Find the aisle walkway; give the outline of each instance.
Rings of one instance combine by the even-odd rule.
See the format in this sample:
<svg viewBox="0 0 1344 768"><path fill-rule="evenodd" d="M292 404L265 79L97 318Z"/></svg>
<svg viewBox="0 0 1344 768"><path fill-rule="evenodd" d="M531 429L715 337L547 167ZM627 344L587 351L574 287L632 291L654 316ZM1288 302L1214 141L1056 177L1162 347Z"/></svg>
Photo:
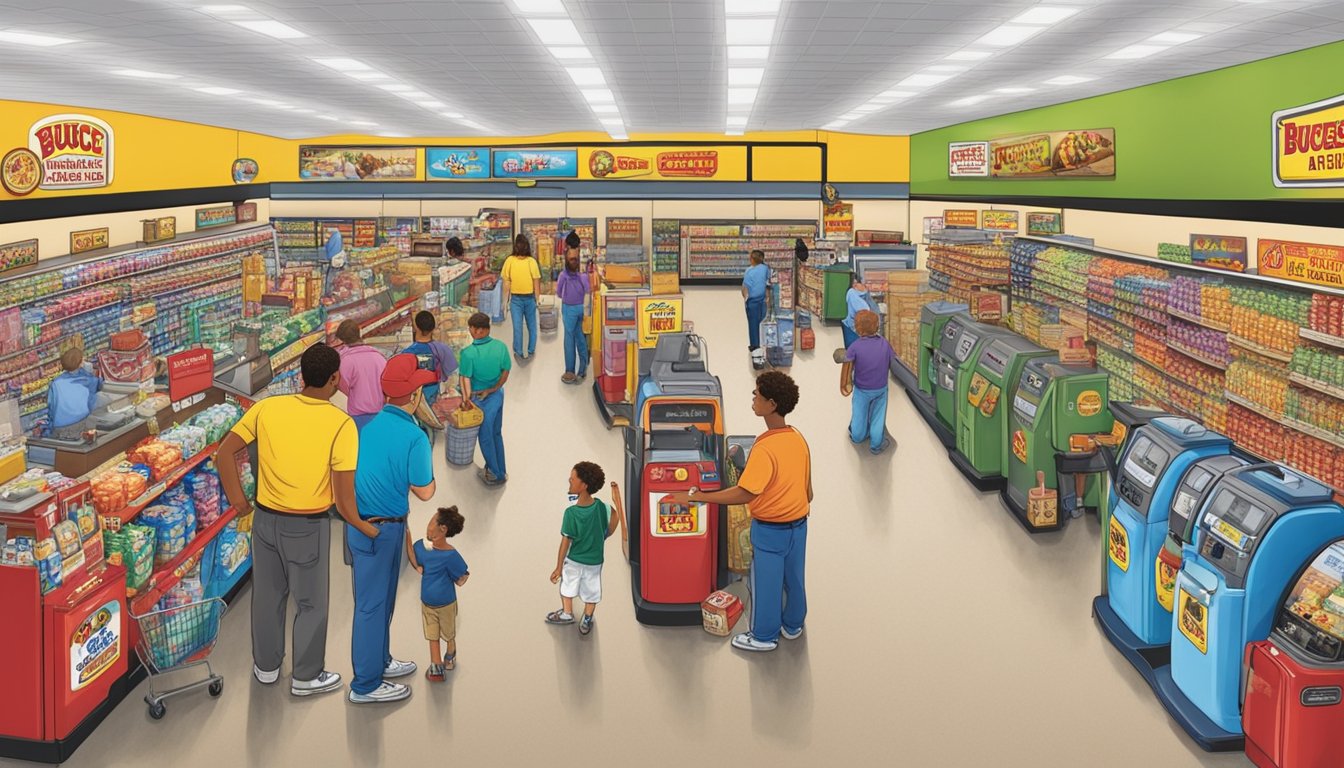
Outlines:
<svg viewBox="0 0 1344 768"><path fill-rule="evenodd" d="M893 386L889 423L900 444L894 456L872 457L844 438L849 402L839 396L830 350L840 343L839 328L818 329L818 351L800 354L793 371L804 393L793 421L810 441L816 465L808 573L810 613L804 638L768 655L747 657L698 628L649 629L633 621L628 574L616 540L608 543L604 601L593 636L544 625L541 617L558 603L550 582L569 467L579 459L593 459L622 481L620 434L603 429L588 388L562 385L561 347L555 335L542 338L538 358L515 372L506 390L505 429L511 480L503 490L487 490L466 470L447 467L439 452L439 503L460 505L468 524L458 543L473 571L461 593L460 666L443 685L413 678L414 697L401 704L360 708L345 703L344 692L306 700L251 682L247 592L227 620L216 659L228 682L220 700L198 695L171 700L165 721L151 722L136 694L117 709L69 763L72 768L127 766L542 766L695 766L727 759L748 766L1071 767L1248 766L1241 755L1206 756L1180 734L1141 680L1101 636L1088 613L1099 575L1096 519L1077 520L1062 533L1029 538L990 495L981 496L960 478L901 392ZM688 297L688 315L711 342L711 367L724 381L729 432L754 433L761 427L749 410L753 375L747 363L743 312L735 290L696 290ZM350 679L350 574L335 552L328 666ZM406 572L393 629L393 653L425 665L416 574ZM422 532L431 504L414 508L411 531Z"/></svg>

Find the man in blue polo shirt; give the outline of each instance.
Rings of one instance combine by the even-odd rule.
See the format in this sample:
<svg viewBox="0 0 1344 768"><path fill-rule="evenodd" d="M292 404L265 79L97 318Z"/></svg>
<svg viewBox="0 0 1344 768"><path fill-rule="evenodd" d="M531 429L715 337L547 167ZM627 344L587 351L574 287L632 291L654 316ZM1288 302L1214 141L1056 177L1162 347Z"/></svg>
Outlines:
<svg viewBox="0 0 1344 768"><path fill-rule="evenodd" d="M759 250L754 250L750 252L750 265L744 275L741 292L745 301L750 349L753 366L757 369L763 368L765 360L764 353L760 351L760 327L766 316L766 299L770 275L769 267L765 263L764 253Z"/></svg>
<svg viewBox="0 0 1344 768"><path fill-rule="evenodd" d="M348 532L353 571L355 607L352 643L353 676L348 700L358 704L398 701L410 696L410 687L390 680L416 673L416 664L393 659L390 652L390 623L394 608L402 552L407 540L406 518L409 511L409 493L426 502L432 498L436 490L429 440L412 416L424 400L423 387L438 381L436 372L420 368L415 354L398 354L389 359L380 380L388 404L360 431L359 440L362 449L355 473L356 498L360 517L377 527L377 535L371 538L353 527Z"/></svg>

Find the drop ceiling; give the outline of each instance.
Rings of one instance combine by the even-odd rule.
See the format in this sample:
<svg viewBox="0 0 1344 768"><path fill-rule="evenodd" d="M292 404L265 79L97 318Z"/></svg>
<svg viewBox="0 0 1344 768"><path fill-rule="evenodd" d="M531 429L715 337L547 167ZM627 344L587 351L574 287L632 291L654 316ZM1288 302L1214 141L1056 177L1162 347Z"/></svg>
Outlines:
<svg viewBox="0 0 1344 768"><path fill-rule="evenodd" d="M13 31L75 41L47 47L7 43L0 75L0 98L112 109L235 128L292 138L350 132L412 136L531 135L573 130L606 130L556 57L548 50L513 0L269 0L238 0L232 11L202 10L216 0L0 0L0 34ZM1054 0L1044 4L1078 11L1015 46L986 48L981 37L1042 4L1026 0L941 0L894 2L862 0L781 0L773 29L763 76L746 124L747 131L821 128L928 67L967 67L946 80L888 105L872 106L845 124L847 132L909 134L971 119L1129 88L1344 40L1344 3L1307 0ZM723 132L729 114L724 0L561 0L581 39L585 44L602 72L629 133ZM413 101L313 60L340 57L356 61L422 93ZM277 21L307 36L279 40L230 22L229 12ZM1106 57L1170 31L1190 39L1135 60ZM965 50L989 50L992 56L978 61L947 60ZM177 76L171 79L146 79L113 73L125 69ZM1070 85L1046 85L1062 75L1094 79ZM1033 89L1023 93L995 93L1000 88Z"/></svg>

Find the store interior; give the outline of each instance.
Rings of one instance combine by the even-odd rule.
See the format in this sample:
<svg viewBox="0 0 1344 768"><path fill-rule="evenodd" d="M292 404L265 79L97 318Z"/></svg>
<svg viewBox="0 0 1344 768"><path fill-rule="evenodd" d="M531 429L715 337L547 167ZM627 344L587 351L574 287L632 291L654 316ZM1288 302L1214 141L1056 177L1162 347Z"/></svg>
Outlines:
<svg viewBox="0 0 1344 768"><path fill-rule="evenodd" d="M384 765L443 754L484 764L682 764L712 755L762 764L1340 766L1344 755L1332 737L1344 723L1344 100L1344 11L1337 2L1180 1L1161 8L1106 0L950 4L788 0L407 2L228 6L115 1L75 26L58 8L13 8L0 39L25 54L18 81L0 87L0 520L0 765ZM442 684L415 674L403 701L364 705L342 692L304 698L254 677L251 611L259 513L230 503L224 479L237 470L249 508L258 502L258 449L225 457L219 447L258 404L304 392L300 362L348 321L386 358L413 344L420 314L457 358L474 345L468 320L480 312L518 353L503 268L520 235L536 264L539 344L512 360L502 432L511 478L498 486L456 373L413 418L432 437L434 497L410 499L405 524L415 540L440 507L457 506L467 523L453 542L473 567L456 609L460 659ZM787 372L801 393L788 422L807 439L812 465L806 632L767 653L745 653L735 636L753 627L759 506L671 501L694 484L734 484L766 429L751 407L757 375ZM558 602L550 570L571 466L595 461L624 502L621 532L605 544L602 608L591 634L542 621ZM874 455L848 431L859 395L844 356L858 306L871 306L890 354L885 425L894 447ZM350 680L358 615L344 522L331 510L326 668ZM399 560L389 652L426 666L419 573ZM161 41L126 59L103 89L72 74L98 57L88 46L145 44L145 29ZM569 248L585 289L579 326L564 327L559 285ZM753 329L744 278L755 250L768 268L763 321ZM570 381L565 346L583 336L588 377ZM133 34L112 22L117 10L144 28Z"/></svg>

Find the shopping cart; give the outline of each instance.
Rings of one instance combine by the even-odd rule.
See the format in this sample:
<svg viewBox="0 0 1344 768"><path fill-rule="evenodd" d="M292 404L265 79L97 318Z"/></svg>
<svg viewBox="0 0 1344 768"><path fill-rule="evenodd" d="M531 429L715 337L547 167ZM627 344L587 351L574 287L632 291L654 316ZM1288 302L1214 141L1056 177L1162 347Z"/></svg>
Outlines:
<svg viewBox="0 0 1344 768"><path fill-rule="evenodd" d="M165 698L206 686L212 698L219 696L223 689L223 677L214 673L208 658L217 640L221 619L227 607L223 599L215 598L130 616L137 622L140 635L136 650L139 657L149 672L149 692L145 698L150 716L155 720L163 718L166 712ZM156 690L155 681L164 675L204 665L207 674L204 679L166 690Z"/></svg>

